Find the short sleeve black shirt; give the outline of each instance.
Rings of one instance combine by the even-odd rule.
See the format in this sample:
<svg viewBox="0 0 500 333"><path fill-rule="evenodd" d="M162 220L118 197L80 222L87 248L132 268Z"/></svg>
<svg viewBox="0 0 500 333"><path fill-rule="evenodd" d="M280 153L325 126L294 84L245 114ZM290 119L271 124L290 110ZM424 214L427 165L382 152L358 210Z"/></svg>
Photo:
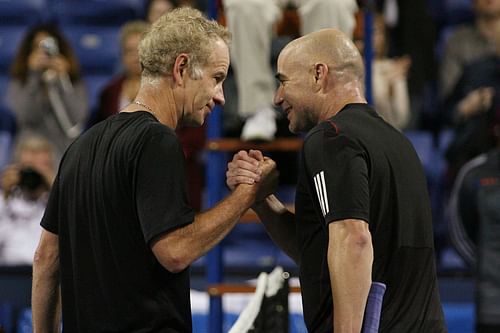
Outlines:
<svg viewBox="0 0 500 333"><path fill-rule="evenodd" d="M64 155L42 223L43 228L59 235L62 298L63 328L66 332L191 332L191 317L189 293L189 274L188 269L176 274L170 273L160 265L150 249L151 241L159 235L191 223L194 219L194 210L188 205L183 151L173 130L161 124L150 114L146 112L116 114L93 127L74 142Z"/></svg>
<svg viewBox="0 0 500 333"><path fill-rule="evenodd" d="M301 257L300 276L302 289L305 321L310 332L331 332L333 305L327 261L328 224L343 219L359 219L369 224L374 251L372 280L386 283L387 287L383 305L380 332L445 332L446 330L438 293L433 248L432 221L425 177L419 160L410 142L398 131L386 123L367 104L350 104L329 120L321 123L311 130L305 138L296 197L296 215Z"/></svg>

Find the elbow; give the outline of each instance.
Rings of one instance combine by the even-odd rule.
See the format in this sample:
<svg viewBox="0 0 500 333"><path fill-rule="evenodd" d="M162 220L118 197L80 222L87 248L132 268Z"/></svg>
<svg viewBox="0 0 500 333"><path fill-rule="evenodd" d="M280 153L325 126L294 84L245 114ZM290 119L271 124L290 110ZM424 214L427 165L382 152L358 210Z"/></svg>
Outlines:
<svg viewBox="0 0 500 333"><path fill-rule="evenodd" d="M57 277L59 270L59 257L58 253L51 252L47 251L43 251L38 248L35 252L33 259L33 270L39 272L43 272L43 274L49 277L53 277L53 278Z"/></svg>
<svg viewBox="0 0 500 333"><path fill-rule="evenodd" d="M191 259L185 251L173 249L166 249L161 255L159 261L163 267L172 273L179 273L189 267L193 260Z"/></svg>
<svg viewBox="0 0 500 333"><path fill-rule="evenodd" d="M371 246L371 242L372 242L370 233L365 231L359 231L351 236L351 242L357 246L361 248Z"/></svg>
<svg viewBox="0 0 500 333"><path fill-rule="evenodd" d="M185 261L176 258L172 258L172 259L162 262L163 267L172 273L179 273L186 269L189 265L190 264Z"/></svg>
<svg viewBox="0 0 500 333"><path fill-rule="evenodd" d="M361 231L357 232L350 235L346 239L347 244L346 245L350 248L361 253L365 252L365 250L373 248L372 247L372 243L371 236L369 232L365 232Z"/></svg>
<svg viewBox="0 0 500 333"><path fill-rule="evenodd" d="M172 273L179 273L186 269L197 258L196 251L192 249L191 244L181 240L170 232L154 240L152 244L151 249L158 262L167 270Z"/></svg>
<svg viewBox="0 0 500 333"><path fill-rule="evenodd" d="M58 258L58 254L53 252L45 251L39 248L37 248L34 254L33 261L34 264L42 264L55 262Z"/></svg>
<svg viewBox="0 0 500 333"><path fill-rule="evenodd" d="M368 258L372 258L373 249L372 245L372 241L370 232L366 230L356 230L356 231L348 233L343 240L339 246L341 247L337 250L343 251L341 249L347 250L350 254L352 260L365 260Z"/></svg>

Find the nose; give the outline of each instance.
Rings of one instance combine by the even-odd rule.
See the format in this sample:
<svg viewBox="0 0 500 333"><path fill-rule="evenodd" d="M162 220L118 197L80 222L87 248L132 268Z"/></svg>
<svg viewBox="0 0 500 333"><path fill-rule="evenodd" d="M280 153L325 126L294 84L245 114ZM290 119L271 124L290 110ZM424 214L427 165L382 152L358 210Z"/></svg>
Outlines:
<svg viewBox="0 0 500 333"><path fill-rule="evenodd" d="M218 104L222 106L225 104L225 100L223 88L222 83L216 87L216 91L214 96L214 100L216 104Z"/></svg>
<svg viewBox="0 0 500 333"><path fill-rule="evenodd" d="M274 105L277 106L281 106L282 102L283 104L282 88L280 87L279 86L275 93L273 100Z"/></svg>

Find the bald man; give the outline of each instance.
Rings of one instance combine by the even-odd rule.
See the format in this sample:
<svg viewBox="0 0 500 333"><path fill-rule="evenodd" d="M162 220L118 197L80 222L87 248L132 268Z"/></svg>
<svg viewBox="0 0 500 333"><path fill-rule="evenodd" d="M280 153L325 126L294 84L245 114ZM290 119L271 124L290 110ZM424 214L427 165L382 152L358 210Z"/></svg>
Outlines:
<svg viewBox="0 0 500 333"><path fill-rule="evenodd" d="M425 178L418 158L411 144L402 134L387 123L365 102L363 81L364 70L361 56L349 38L338 30L326 29L306 35L289 43L279 55L276 76L280 83L274 99L275 104L281 107L289 122L291 132L308 132L303 146L299 178L296 191L295 213L289 212L273 194L253 206L273 239L299 266L305 321L309 332L360 332L371 281L381 282L387 285L381 315L380 332L447 332L438 293L434 256L431 214ZM263 159L261 151L239 151L228 165L227 183L232 190L243 184L259 180L258 161Z"/></svg>

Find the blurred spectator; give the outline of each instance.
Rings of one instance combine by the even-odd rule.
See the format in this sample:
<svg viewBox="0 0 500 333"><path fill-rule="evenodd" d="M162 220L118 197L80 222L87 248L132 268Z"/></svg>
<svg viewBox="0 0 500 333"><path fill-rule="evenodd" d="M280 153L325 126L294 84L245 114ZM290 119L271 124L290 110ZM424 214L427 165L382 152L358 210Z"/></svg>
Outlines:
<svg viewBox="0 0 500 333"><path fill-rule="evenodd" d="M2 192L0 198L0 265L22 265L27 264L31 265L35 249L38 243L41 229L39 224L43 215L51 186L55 175L55 164L53 147L45 138L33 136L25 136L17 143L13 163L2 172L0 180Z"/></svg>
<svg viewBox="0 0 500 333"><path fill-rule="evenodd" d="M54 146L57 161L61 157L68 145L80 134L88 114L88 101L84 82L80 79L79 64L69 44L60 31L56 27L48 25L38 25L29 30L22 41L11 69L12 80L9 82L6 103L16 116L19 139L28 134L36 134L47 138Z"/></svg>
<svg viewBox="0 0 500 333"><path fill-rule="evenodd" d="M446 156L449 163L450 175L450 181L453 181L455 175L462 165L472 158L493 148L496 142L492 130L492 125L500 110L500 19L490 29L491 40L496 47L495 53L480 58L464 66L461 76L447 101L446 106L448 122L455 129L455 136L447 150ZM500 5L500 0L495 0Z"/></svg>
<svg viewBox="0 0 500 333"><path fill-rule="evenodd" d="M500 332L500 194L500 116L498 113L493 127L496 140L496 148L470 161L462 167L458 175L452 194L450 204L450 231L451 239L458 252L469 265L474 269L476 281L476 309L476 333L487 333Z"/></svg>
<svg viewBox="0 0 500 333"><path fill-rule="evenodd" d="M138 53L138 47L141 36L149 27L148 22L138 20L126 23L121 27L120 37L122 72L114 78L105 86L100 94L98 107L90 125L97 123L118 112L133 101L139 89L140 84L141 70Z"/></svg>
<svg viewBox="0 0 500 333"><path fill-rule="evenodd" d="M432 129L434 120L435 84L437 77L437 63L434 51L435 45L436 25L428 7L428 0L376 0L378 10L383 13L388 38L386 42L388 56L392 58L396 57L400 58L409 57L412 66L408 68L407 80L408 90L410 98L410 119L406 129ZM361 3L368 2L361 0Z"/></svg>
<svg viewBox="0 0 500 333"><path fill-rule="evenodd" d="M453 33L449 37L446 42L442 61L440 65L440 93L443 100L446 100L451 94L462 74L464 66L484 56L493 54L495 51L493 36L495 23L500 21L500 0L473 0L475 20L473 24L462 25L454 29Z"/></svg>
<svg viewBox="0 0 500 333"><path fill-rule="evenodd" d="M411 60L408 55L398 58L388 58L388 52L387 33L383 16L376 15L373 34L374 46L374 61L372 66L373 74L372 78L373 82L373 94L375 107L377 111L386 121L399 130L404 130L410 119L410 102L407 81L408 71L411 65Z"/></svg>
<svg viewBox="0 0 500 333"><path fill-rule="evenodd" d="M180 7L191 7L199 9L201 11L206 11L207 4L207 0L147 0L145 6L145 12L146 20L151 23L155 22L160 16L169 11L175 8Z"/></svg>
<svg viewBox="0 0 500 333"><path fill-rule="evenodd" d="M240 137L244 140L273 140L277 131L276 120L276 113L272 104L273 96L276 85L270 61L271 57L271 42L273 35L273 26L281 17L283 8L290 4L296 6L301 21L301 33L305 34L319 29L335 27L352 36L355 25L355 13L357 9L356 0L319 0L315 1L303 0L222 0L229 30L233 33L233 40L231 50L232 65L235 73L238 95L238 114L246 120Z"/></svg>
<svg viewBox="0 0 500 333"><path fill-rule="evenodd" d="M179 2L176 0L148 0L146 3L146 11L145 9L146 16L146 20L151 23L155 22L159 17L165 13L170 11L179 6Z"/></svg>

